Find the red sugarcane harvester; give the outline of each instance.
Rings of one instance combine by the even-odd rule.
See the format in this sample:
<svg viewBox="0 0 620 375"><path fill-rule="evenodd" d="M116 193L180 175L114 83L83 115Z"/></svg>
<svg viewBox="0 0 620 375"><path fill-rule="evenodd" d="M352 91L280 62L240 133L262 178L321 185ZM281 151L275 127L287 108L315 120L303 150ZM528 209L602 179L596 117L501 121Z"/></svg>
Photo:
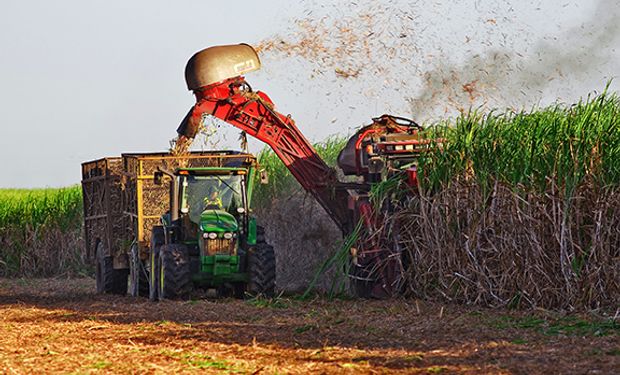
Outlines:
<svg viewBox="0 0 620 375"><path fill-rule="evenodd" d="M419 155L430 147L429 141L421 139L418 133L422 128L412 120L386 115L373 119L373 123L360 129L348 142L338 157L338 165L346 176L357 176L354 183L338 181L336 170L326 164L296 126L292 118L277 112L271 99L262 91L253 91L242 75L259 69L261 65L258 55L249 44L208 47L192 56L186 67L185 76L188 88L195 93L196 102L177 129L180 144L191 142L197 133L204 115L211 115L232 125L269 145L303 187L319 202L347 238L355 232L359 239L350 249L350 261L349 273L353 292L360 297L384 298L398 293L401 288L403 265L403 255L399 245L397 229L378 231L390 209L389 204L372 204L369 193L374 185L400 177L410 194L415 194L418 185L416 168Z"/></svg>

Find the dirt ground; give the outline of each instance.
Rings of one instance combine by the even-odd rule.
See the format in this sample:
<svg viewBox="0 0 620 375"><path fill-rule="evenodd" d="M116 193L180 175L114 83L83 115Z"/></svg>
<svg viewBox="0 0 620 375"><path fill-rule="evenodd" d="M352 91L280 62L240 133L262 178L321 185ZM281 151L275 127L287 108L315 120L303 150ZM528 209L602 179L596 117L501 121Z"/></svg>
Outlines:
<svg viewBox="0 0 620 375"><path fill-rule="evenodd" d="M380 301L329 300L319 299L304 301L288 298L249 301L204 299L152 303L145 299L94 294L94 282L90 279L60 279L14 280L0 279L0 368L2 373L227 373L267 374L300 373L513 373L611 374L620 371L620 325L611 319L591 314L564 315L547 311L516 312L449 305L412 300Z"/></svg>

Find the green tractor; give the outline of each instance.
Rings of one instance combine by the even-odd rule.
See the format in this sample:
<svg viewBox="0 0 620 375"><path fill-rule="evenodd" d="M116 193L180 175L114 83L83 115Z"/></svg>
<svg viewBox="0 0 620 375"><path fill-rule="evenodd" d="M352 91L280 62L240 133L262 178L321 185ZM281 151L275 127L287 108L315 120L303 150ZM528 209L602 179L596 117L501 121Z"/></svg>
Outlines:
<svg viewBox="0 0 620 375"><path fill-rule="evenodd" d="M161 217L161 225L152 227L148 269L149 298L153 300L174 299L187 299L194 288L215 289L220 296L234 296L238 298L260 295L273 296L275 284L275 256L273 247L266 242L263 229L256 224L256 219L251 216L251 196L256 170L255 157L240 153L244 158L231 159L228 163L221 163L217 166L177 168L174 172L160 168L154 173L154 185L170 184L169 210Z"/></svg>

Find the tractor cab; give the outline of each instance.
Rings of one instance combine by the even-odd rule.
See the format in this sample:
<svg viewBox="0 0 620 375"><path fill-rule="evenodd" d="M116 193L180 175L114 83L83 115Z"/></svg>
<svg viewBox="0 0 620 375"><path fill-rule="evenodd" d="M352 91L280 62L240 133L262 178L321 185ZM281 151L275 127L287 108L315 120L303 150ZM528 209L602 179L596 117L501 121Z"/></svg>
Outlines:
<svg viewBox="0 0 620 375"><path fill-rule="evenodd" d="M176 172L178 184L179 217L183 224L186 240L196 239L200 245L198 250L202 256L219 254L236 255L236 243L239 236L248 233L248 211L247 188L248 170L243 168L232 168L228 169L216 168L194 168L190 169L180 169Z"/></svg>

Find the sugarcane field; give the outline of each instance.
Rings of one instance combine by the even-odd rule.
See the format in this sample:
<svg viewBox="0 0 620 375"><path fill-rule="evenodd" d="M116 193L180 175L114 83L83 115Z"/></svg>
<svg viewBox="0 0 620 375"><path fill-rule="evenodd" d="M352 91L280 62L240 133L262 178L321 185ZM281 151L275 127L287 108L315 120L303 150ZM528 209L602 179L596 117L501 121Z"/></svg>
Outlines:
<svg viewBox="0 0 620 375"><path fill-rule="evenodd" d="M260 2L76 1L9 0L0 6L0 89L4 171L0 176L0 374L167 374L171 373L312 374L619 374L620 370L620 36L619 0L548 2L528 0L405 1L272 0Z"/></svg>

